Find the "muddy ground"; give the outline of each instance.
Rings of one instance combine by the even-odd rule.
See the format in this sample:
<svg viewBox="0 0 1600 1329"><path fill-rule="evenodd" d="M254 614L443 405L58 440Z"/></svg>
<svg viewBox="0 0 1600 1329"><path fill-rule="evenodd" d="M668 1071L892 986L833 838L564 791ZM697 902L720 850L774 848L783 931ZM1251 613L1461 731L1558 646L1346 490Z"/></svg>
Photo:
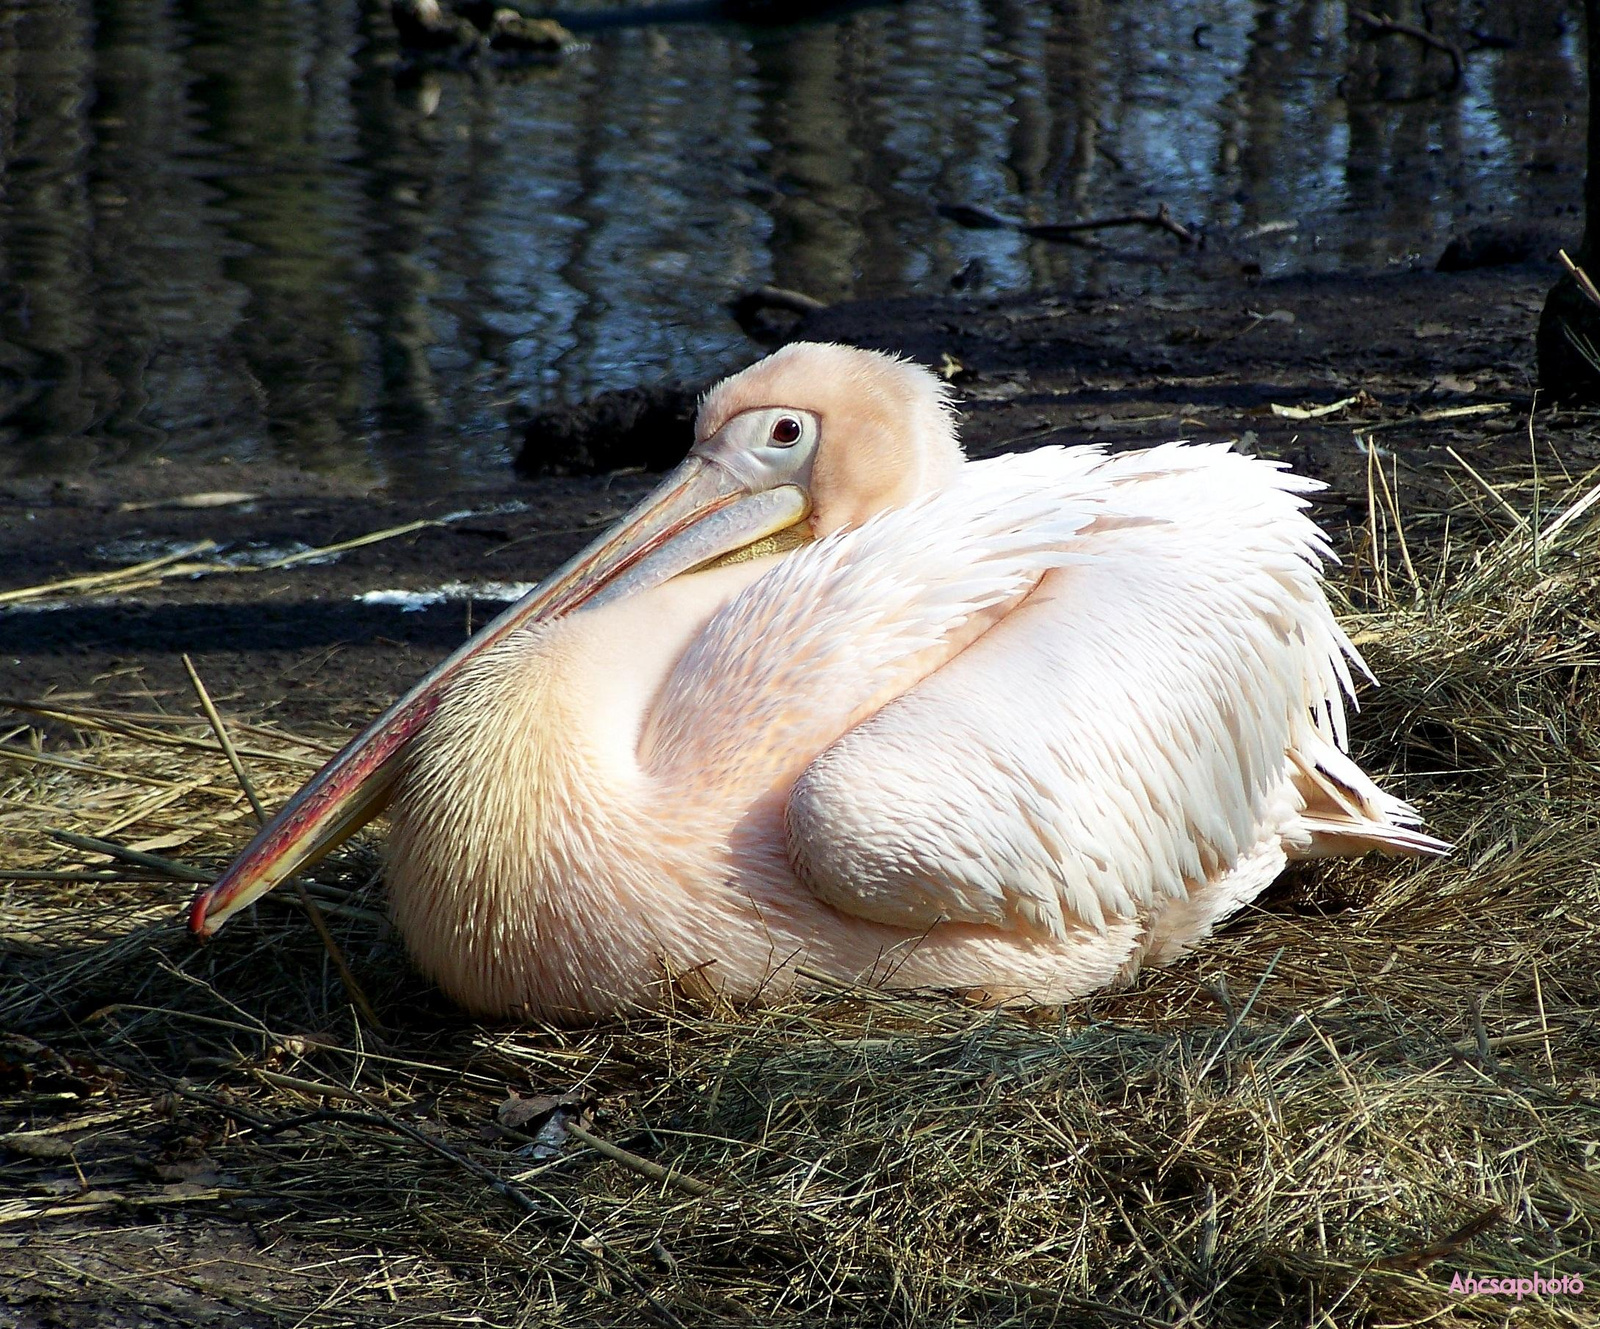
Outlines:
<svg viewBox="0 0 1600 1329"><path fill-rule="evenodd" d="M1053 297L881 301L842 306L811 316L793 335L899 350L948 373L963 403L965 441L973 454L1044 444L1136 445L1171 438L1228 438L1329 481L1321 515L1342 545L1366 514L1368 469L1354 431L1371 423L1417 521L1451 501L1452 488L1474 488L1446 449L1452 448L1482 471L1529 466L1528 415L1535 387L1533 331L1553 269L1531 264L1462 273L1198 284L1189 296L1143 299ZM499 601L451 599L414 611L358 600L367 591L535 581L648 490L652 477L639 472L520 480L508 468L503 485L406 501L269 465L167 466L100 470L74 479L16 479L0 485L0 590L108 569L185 543L213 538L228 552L322 546L422 518L480 513L349 552L330 563L241 575L170 580L148 590L52 599L48 608L0 610L0 677L9 696L81 694L184 709L191 703L179 656L189 652L225 708L270 716L289 726L351 726L372 714L500 607ZM1579 472L1600 461L1595 416L1540 411L1534 421L1541 467ZM182 495L219 490L259 494L254 501L218 509L168 506ZM1317 420L1283 419L1271 407L1327 404L1353 395L1357 403ZM1484 414L1428 419L1433 413L1466 406L1504 406Z"/></svg>

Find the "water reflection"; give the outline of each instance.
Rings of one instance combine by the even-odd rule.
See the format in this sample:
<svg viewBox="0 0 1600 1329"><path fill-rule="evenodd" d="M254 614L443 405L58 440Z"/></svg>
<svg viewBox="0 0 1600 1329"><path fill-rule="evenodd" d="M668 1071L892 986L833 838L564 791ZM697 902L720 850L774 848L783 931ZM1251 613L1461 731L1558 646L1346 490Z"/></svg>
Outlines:
<svg viewBox="0 0 1600 1329"><path fill-rule="evenodd" d="M1460 36L1481 22L1509 46L1472 52L1460 90L1441 96L1450 62L1406 39L1363 40L1345 4L1324 0L913 0L784 30L686 23L605 28L557 69L397 76L393 35L382 6L347 0L0 0L0 472L61 472L115 459L269 457L414 488L472 480L502 466L506 411L656 377L707 378L754 352L722 309L729 297L767 280L826 298L946 290L958 270L993 292L1049 285L1145 291L1193 274L1165 236L1116 234L1097 251L1038 242L1009 231L966 231L934 215L936 202L973 202L1032 222L1168 206L1240 244L1269 271L1368 267L1436 253L1456 220L1549 216L1580 197L1578 3L1431 4L1433 22ZM1200 271L1223 272L1216 245Z"/></svg>

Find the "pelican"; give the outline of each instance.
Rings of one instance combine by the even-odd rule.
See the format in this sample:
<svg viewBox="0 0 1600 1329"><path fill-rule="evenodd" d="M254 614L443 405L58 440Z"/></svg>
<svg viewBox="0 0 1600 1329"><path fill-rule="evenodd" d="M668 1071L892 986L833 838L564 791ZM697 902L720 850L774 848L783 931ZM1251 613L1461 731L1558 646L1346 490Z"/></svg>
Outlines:
<svg viewBox="0 0 1600 1329"><path fill-rule="evenodd" d="M202 936L392 804L387 876L393 915L415 961L456 1003L481 1016L578 1021L660 1005L675 975L695 970L733 1000L783 993L804 969L883 986L954 988L994 1001L1062 1002L1175 958L1260 893L1292 859L1332 854L1443 852L1409 805L1381 790L1346 754L1344 703L1363 664L1326 602L1320 568L1333 551L1305 510L1318 483L1220 445L1169 444L1111 456L1094 446L965 460L947 387L933 373L884 353L799 342L721 382L701 402L690 456L626 518L458 650L331 761L194 904L191 925Z"/></svg>

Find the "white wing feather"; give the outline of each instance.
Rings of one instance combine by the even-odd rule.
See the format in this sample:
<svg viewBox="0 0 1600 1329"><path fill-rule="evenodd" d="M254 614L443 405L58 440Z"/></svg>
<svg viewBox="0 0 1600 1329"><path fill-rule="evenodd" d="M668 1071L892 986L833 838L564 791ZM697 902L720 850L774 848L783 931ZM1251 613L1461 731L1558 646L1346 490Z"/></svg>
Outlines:
<svg viewBox="0 0 1600 1329"><path fill-rule="evenodd" d="M1327 609L1318 566L1333 555L1301 497L1321 485L1215 445L1171 445L1108 457L1097 449L1048 449L965 465L954 487L790 554L721 609L678 662L652 709L639 749L644 769L683 788L746 784L757 798L768 781L792 781L785 814L794 871L822 899L858 917L920 929L951 919L1055 936L1158 910L1264 853L1313 852L1315 837L1337 833L1407 850L1441 847L1403 826L1417 818L1344 758L1344 704L1359 657ZM937 654L977 613L1011 605L997 624L950 659ZM1302 816L1307 778L1320 789L1319 822ZM931 674L912 667L924 652L939 658Z"/></svg>
<svg viewBox="0 0 1600 1329"><path fill-rule="evenodd" d="M1059 546L1064 560L1025 602L961 655L849 732L811 763L789 800L790 848L798 873L817 894L844 912L918 928L946 918L1065 938L1076 923L1104 930L1110 919L1146 916L1227 874L1274 836L1293 853L1330 828L1304 821L1303 770L1335 766L1365 820L1339 823L1368 847L1440 848L1439 843L1402 828L1416 814L1375 787L1344 755L1344 704L1359 657L1328 611L1318 567L1332 552L1303 509L1315 483L1215 446L1170 445L1117 457L1049 451L973 465L949 504L958 507L963 491L1026 479L1038 494L1073 487L1072 507L1096 511Z"/></svg>
<svg viewBox="0 0 1600 1329"><path fill-rule="evenodd" d="M1101 515L1098 504L1078 501L1075 478L1100 459L1094 453L1070 456L1046 484L1031 470L979 469L972 484L902 507L788 554L716 614L679 660L652 708L639 748L642 764L660 777L707 786L749 781L762 763L757 745L771 753L792 752L820 732L828 743L859 717L865 701L904 678L907 659L937 648L974 615L1025 594L1049 572L1083 557L1072 540Z"/></svg>

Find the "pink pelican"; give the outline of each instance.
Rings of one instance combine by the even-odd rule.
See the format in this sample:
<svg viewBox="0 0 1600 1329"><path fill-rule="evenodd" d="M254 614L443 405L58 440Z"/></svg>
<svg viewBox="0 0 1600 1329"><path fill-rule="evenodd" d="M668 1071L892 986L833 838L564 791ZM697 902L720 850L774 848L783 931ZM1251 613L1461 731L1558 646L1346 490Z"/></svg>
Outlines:
<svg viewBox="0 0 1600 1329"><path fill-rule="evenodd" d="M619 524L473 638L337 755L194 904L191 926L203 935L393 803L388 880L394 916L416 962L456 1001L477 1014L577 1020L660 1004L672 974L696 969L733 999L785 991L800 965L871 984L962 989L995 1000L1062 1001L1175 958L1262 891L1292 859L1331 854L1441 852L1410 806L1381 790L1345 753L1344 699L1362 662L1324 599L1319 564L1332 553L1301 497L1320 485L1219 445L1172 444L1110 456L1093 447L964 460L946 387L931 372L879 352L796 343L721 383L702 402L689 458Z"/></svg>

